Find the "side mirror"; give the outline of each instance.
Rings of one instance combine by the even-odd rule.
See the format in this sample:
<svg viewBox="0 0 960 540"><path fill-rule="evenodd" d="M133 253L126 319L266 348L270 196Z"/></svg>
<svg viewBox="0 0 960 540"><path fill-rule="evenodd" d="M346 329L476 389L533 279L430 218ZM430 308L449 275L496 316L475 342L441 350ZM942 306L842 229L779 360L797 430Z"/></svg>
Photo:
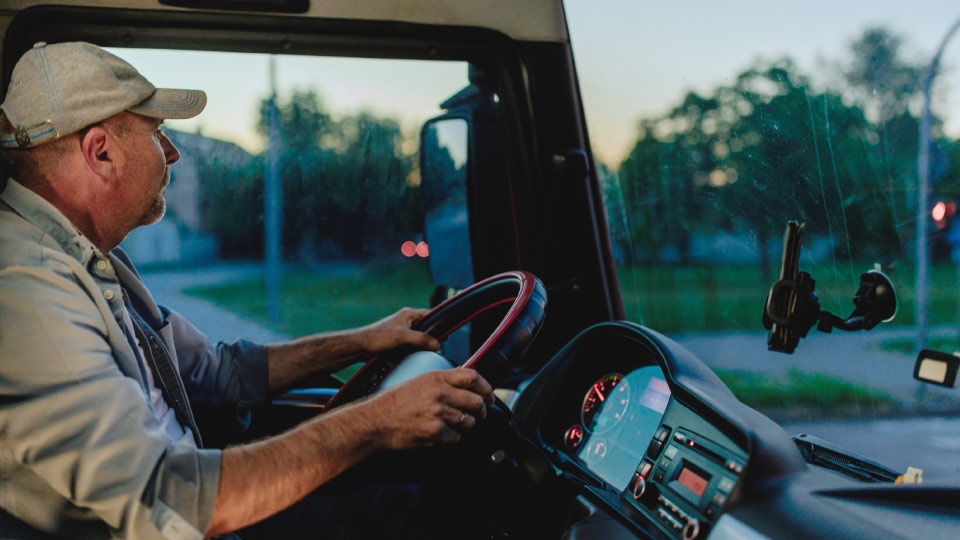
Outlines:
<svg viewBox="0 0 960 540"><path fill-rule="evenodd" d="M421 189L424 220L424 232L429 249L429 265L432 279L435 284L458 289L471 285L474 280L467 192L467 180L469 168L469 125L467 119L457 116L445 116L428 121L422 129L420 154L421 166Z"/></svg>
<svg viewBox="0 0 960 540"><path fill-rule="evenodd" d="M946 387L953 387L955 383L956 378L960 364L960 357L955 355L933 350L925 349L919 353L914 370L914 378L920 381Z"/></svg>

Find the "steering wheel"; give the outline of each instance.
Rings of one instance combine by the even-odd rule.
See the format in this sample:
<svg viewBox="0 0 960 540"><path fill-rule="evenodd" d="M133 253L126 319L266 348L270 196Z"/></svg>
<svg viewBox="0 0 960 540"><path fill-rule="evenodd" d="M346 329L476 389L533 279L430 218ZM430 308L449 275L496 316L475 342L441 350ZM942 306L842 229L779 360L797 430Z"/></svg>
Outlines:
<svg viewBox="0 0 960 540"><path fill-rule="evenodd" d="M461 367L474 369L492 384L506 374L511 365L521 357L539 330L543 320L547 296L542 282L531 273L524 271L512 271L493 276L472 285L437 306L413 325L413 329L422 331L440 340L481 314L495 307L511 303L509 310L493 332ZM373 393L389 378L410 378L430 369L458 367L455 363L439 355L431 354L426 362L408 349L404 352L393 351L373 357L352 377L340 389L327 403L325 411Z"/></svg>

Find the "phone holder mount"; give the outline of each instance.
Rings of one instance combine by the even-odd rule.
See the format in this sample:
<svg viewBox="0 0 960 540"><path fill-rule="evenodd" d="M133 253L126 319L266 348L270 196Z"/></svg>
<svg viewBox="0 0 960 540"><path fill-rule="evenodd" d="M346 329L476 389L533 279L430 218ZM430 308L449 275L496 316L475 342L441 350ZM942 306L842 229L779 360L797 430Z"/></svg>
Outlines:
<svg viewBox="0 0 960 540"><path fill-rule="evenodd" d="M821 309L815 290L815 281L809 272L799 271L800 240L805 225L792 221L787 224L784 242L784 251L779 280L773 284L767 296L763 313L763 325L768 331L768 350L792 354L800 341L815 324L820 332L830 333L834 328L845 331L870 330L882 322L887 322L893 319L897 311L897 299L894 287L889 278L877 268L861 274L859 287L853 298L854 310L850 317L844 318Z"/></svg>

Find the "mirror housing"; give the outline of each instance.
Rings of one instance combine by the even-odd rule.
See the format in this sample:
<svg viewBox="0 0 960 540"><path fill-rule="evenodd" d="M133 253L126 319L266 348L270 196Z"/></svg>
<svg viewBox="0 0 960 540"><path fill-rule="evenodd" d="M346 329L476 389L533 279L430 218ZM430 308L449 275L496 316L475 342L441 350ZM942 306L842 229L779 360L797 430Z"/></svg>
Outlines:
<svg viewBox="0 0 960 540"><path fill-rule="evenodd" d="M914 378L922 382L933 384L950 388L954 387L960 363L960 358L956 355L928 349L922 349L919 354L914 369Z"/></svg>
<svg viewBox="0 0 960 540"><path fill-rule="evenodd" d="M475 281L472 256L467 187L468 183L470 127L469 121L463 116L447 115L429 120L422 128L420 153L421 185L424 225L424 235L431 253L428 258L432 281L439 286L458 289L467 287Z"/></svg>

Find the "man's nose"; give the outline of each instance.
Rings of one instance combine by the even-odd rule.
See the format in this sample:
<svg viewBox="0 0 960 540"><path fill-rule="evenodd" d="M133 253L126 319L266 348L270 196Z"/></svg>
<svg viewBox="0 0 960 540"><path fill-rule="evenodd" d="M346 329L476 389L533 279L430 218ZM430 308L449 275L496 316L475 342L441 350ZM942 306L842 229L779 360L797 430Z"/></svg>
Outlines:
<svg viewBox="0 0 960 540"><path fill-rule="evenodd" d="M161 135L161 143L166 159L166 164L171 165L179 161L181 155L179 151L166 135Z"/></svg>

